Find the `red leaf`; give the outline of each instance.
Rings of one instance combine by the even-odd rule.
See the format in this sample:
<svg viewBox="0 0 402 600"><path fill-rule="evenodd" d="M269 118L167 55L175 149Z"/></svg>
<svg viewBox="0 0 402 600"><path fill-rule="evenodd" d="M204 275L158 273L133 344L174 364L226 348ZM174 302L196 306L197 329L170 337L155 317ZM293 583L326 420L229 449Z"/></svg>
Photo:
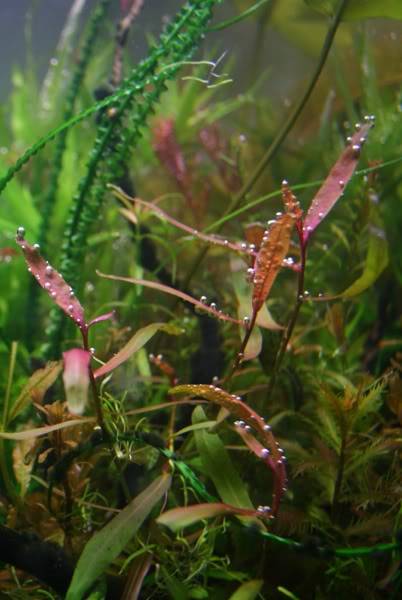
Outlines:
<svg viewBox="0 0 402 600"><path fill-rule="evenodd" d="M84 310L74 293L71 287L67 284L63 278L48 262L44 260L40 254L38 245L31 246L24 238L25 232L21 226L17 232L16 241L23 251L28 267L28 271L34 276L39 284L48 294L53 301L82 329L86 329L86 324L84 318Z"/></svg>
<svg viewBox="0 0 402 600"><path fill-rule="evenodd" d="M91 320L88 324L88 328L95 324L114 318L115 312L114 310L107 313L106 313L95 318Z"/></svg>
<svg viewBox="0 0 402 600"><path fill-rule="evenodd" d="M303 232L303 242L306 244L311 234L330 211L338 200L343 194L344 188L351 178L355 170L359 160L361 147L364 143L370 129L373 125L373 117L365 117L367 122L363 125L357 124L357 131L352 137L348 139L348 145L343 152L329 173L326 179L314 198L304 221Z"/></svg>

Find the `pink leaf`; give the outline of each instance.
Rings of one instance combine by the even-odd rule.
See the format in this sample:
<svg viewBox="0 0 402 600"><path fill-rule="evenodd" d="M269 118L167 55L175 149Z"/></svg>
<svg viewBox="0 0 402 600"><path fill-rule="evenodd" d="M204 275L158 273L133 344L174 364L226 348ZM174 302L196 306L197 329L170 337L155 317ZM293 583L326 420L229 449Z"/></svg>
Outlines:
<svg viewBox="0 0 402 600"><path fill-rule="evenodd" d="M151 288L177 297L196 306L198 308L221 320L223 320L238 324L244 324L243 322L228 315L227 315L215 308L207 305L203 302L194 298L187 294L169 286L155 282L146 280L104 274L98 271L96 271L99 276L109 279L118 281L122 281Z"/></svg>
<svg viewBox="0 0 402 600"><path fill-rule="evenodd" d="M348 145L342 153L338 160L332 168L323 184L316 194L308 211L303 226L303 242L306 244L311 234L330 211L338 200L343 194L344 188L351 178L357 166L360 155L361 148L365 141L369 131L373 124L373 117L366 117L367 122L363 125L357 124L356 127L357 131L352 137L348 139Z"/></svg>
<svg viewBox="0 0 402 600"><path fill-rule="evenodd" d="M115 311L111 311L111 312L101 315L91 320L88 324L88 328L95 324L108 320L113 318L115 314Z"/></svg>
<svg viewBox="0 0 402 600"><path fill-rule="evenodd" d="M25 232L23 228L19 227L17 231L16 241L23 251L29 272L33 275L41 287L47 292L50 297L81 329L85 329L86 325L84 319L84 310L74 293L72 289L65 281L61 275L46 261L42 257L39 252L39 247L36 243L33 247L24 239Z"/></svg>
<svg viewBox="0 0 402 600"><path fill-rule="evenodd" d="M128 200L139 205L144 207L158 215L164 220L168 222L177 228L193 236L202 241L223 247L239 253L255 256L256 252L250 248L247 244L241 243L231 242L220 236L205 234L191 227L184 224L172 217L156 205L152 203L143 200L137 197L132 198L128 196L118 187L111 185L108 187L113 190L115 196L122 200ZM137 224L137 220L136 216L128 211L121 212L131 221Z"/></svg>
<svg viewBox="0 0 402 600"><path fill-rule="evenodd" d="M71 413L81 415L84 411L87 401L89 382L89 367L91 356L90 352L79 348L75 348L63 353L64 367L63 378L68 408Z"/></svg>
<svg viewBox="0 0 402 600"><path fill-rule="evenodd" d="M186 527L198 521L223 515L237 514L247 516L256 516L260 517L267 516L261 511L257 511L250 509L244 509L223 503L203 503L184 507L180 507L169 510L161 514L156 521L158 524L167 526L173 531L177 531Z"/></svg>

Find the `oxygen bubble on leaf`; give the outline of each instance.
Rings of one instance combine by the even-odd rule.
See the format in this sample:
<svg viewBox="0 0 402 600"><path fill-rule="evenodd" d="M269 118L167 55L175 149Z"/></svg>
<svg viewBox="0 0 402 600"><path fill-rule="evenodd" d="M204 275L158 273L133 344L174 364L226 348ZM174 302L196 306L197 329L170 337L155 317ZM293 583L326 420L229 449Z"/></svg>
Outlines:
<svg viewBox="0 0 402 600"><path fill-rule="evenodd" d="M21 226L17 228L17 238L19 241L23 241L25 237L25 228Z"/></svg>

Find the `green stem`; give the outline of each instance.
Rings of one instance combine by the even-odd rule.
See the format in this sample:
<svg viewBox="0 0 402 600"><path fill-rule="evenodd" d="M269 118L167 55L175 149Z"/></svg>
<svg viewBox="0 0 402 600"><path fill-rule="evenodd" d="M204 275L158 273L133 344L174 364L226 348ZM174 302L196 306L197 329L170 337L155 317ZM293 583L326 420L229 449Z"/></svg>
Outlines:
<svg viewBox="0 0 402 600"><path fill-rule="evenodd" d="M224 214L222 218L236 210L238 208L245 197L251 190L271 161L279 149L299 117L310 97L316 85L325 64L331 48L344 11L349 0L340 0L338 7L328 31L323 44L318 62L305 91L296 105L279 131L268 149L257 165L254 171L250 177L235 196ZM204 248L198 255L190 269L185 282L185 286L188 287L189 283L208 252L208 248ZM222 227L217 227L218 234Z"/></svg>

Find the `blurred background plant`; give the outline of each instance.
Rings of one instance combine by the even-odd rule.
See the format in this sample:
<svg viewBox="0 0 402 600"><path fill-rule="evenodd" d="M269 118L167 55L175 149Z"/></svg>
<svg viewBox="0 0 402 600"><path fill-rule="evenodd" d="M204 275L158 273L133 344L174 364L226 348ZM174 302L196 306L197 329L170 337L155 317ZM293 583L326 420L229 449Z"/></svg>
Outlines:
<svg viewBox="0 0 402 600"><path fill-rule="evenodd" d="M10 96L2 101L0 116L0 286L0 387L2 396L1 487L1 592L13 598L65 595L80 599L94 585L93 597L154 598L397 598L400 592L400 534L402 386L401 278L402 110L400 51L402 9L399 2L250 1L153 3L141 2L99 0L72 4L46 72L34 33L46 2L39 3L26 22L27 57L24 66L13 65ZM185 510L165 528L154 522L160 512L197 503L222 503L247 510L266 505L272 490L271 478L213 406L191 406L201 399L179 401L168 389L179 383L225 385L240 346L243 327L216 319L151 289L98 277L97 272L153 281L192 295L241 320L250 314L250 286L245 280L248 262L218 245L207 245L139 205L117 199L108 184L154 204L197 231L253 243L266 222L282 210L281 181L287 179L305 210L364 114L377 117L356 172L336 207L312 238L306 263L305 296L281 364L276 358L283 331L291 318L297 298L296 272L283 268L267 301L269 328L255 328L244 361L226 386L268 421L287 457L288 489L273 523L256 517L207 512L186 520ZM60 377L62 352L79 344L74 332L32 280L13 240L20 225L78 294L89 319L114 308L115 318L90 330L97 365L106 362L148 325L163 321L182 334L173 340L162 331L131 346L125 362L98 386L110 438L98 438L90 406L78 426L62 428L69 419ZM31 565L38 554L38 562L60 560L55 582ZM40 428L43 437L27 433L20 440L5 439L7 433ZM16 171L16 159L33 146L31 158ZM28 556L27 564L16 562L7 547ZM133 537L124 541L115 514ZM53 141L37 143L57 128ZM290 255L298 262L298 246L292 245ZM318 302L320 294L337 299Z"/></svg>

